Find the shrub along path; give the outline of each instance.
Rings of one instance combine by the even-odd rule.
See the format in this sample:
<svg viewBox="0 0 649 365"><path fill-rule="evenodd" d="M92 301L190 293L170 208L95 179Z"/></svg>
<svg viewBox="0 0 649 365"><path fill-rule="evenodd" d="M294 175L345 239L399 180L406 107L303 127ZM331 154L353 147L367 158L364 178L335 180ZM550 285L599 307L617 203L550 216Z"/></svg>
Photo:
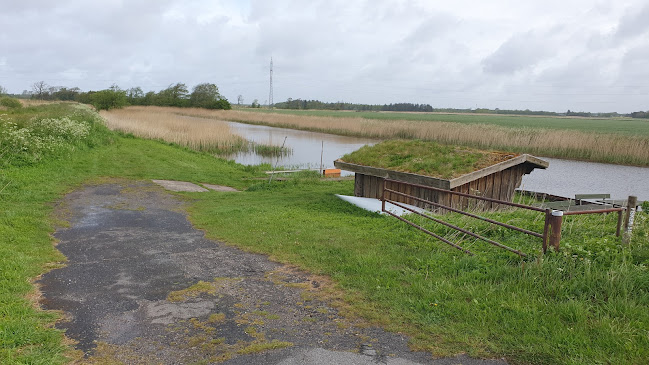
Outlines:
<svg viewBox="0 0 649 365"><path fill-rule="evenodd" d="M60 218L70 222L69 227L59 229L54 236L60 241L57 247L68 259L66 266L46 273L40 281L44 308L64 311L67 318L56 325L78 344L79 356L89 357L83 361L105 363L205 363L224 362L230 364L312 364L339 363L370 364L374 363L403 364L429 363L442 364L503 364L503 360L475 360L464 356L434 360L426 353L408 351L407 338L342 315L323 294L330 285L326 278L312 276L271 261L265 256L245 252L205 238L203 232L194 229L186 218L181 200L149 182L113 181L83 188L67 195L56 210Z"/></svg>

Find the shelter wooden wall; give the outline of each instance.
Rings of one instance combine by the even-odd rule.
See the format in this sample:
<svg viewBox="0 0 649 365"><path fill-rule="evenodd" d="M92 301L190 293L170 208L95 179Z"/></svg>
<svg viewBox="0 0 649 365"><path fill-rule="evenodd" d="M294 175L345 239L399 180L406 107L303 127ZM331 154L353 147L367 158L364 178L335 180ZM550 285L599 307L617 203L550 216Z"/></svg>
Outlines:
<svg viewBox="0 0 649 365"><path fill-rule="evenodd" d="M521 185L523 175L530 172L533 168L524 163L477 179L451 189L453 191L508 201L512 201L515 189ZM387 188L423 199L460 209L470 208L480 210L488 210L497 209L500 205L495 203L487 202L445 193L393 182L388 182ZM384 178L356 173L354 193L355 196L382 199ZM388 193L387 199L429 209L434 209L431 205L392 193Z"/></svg>

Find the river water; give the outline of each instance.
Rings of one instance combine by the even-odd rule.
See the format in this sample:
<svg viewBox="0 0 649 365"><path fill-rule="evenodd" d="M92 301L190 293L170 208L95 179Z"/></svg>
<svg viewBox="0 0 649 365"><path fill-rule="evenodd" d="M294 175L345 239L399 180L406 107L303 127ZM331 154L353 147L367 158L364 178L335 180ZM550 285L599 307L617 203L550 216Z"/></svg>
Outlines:
<svg viewBox="0 0 649 365"><path fill-rule="evenodd" d="M649 168L567 160L548 158L541 158L549 162L549 166L547 170L536 169L524 177L521 188L527 190L542 192L561 196L572 197L576 194L610 194L612 199L625 199L631 195L637 196L639 200L649 200Z"/></svg>
<svg viewBox="0 0 649 365"><path fill-rule="evenodd" d="M292 150L291 155L279 157L265 157L258 155L253 152L236 154L229 157L239 163L249 165L254 165L262 163L269 163L274 166L280 166L286 169L319 169L322 155L323 168L334 168L333 161L348 153L352 152L365 145L373 145L379 141L368 139L297 130L254 125L232 122L228 122L232 132L254 142L281 146L285 142L285 146ZM353 173L343 171L343 175L353 175Z"/></svg>
<svg viewBox="0 0 649 365"><path fill-rule="evenodd" d="M530 174L524 176L521 189L541 192L573 198L575 194L610 194L612 199L625 199L630 195L635 195L640 200L649 200L649 168L565 160L552 158L542 158L550 163L549 169L536 169ZM375 140L288 129L228 122L233 132L247 139L258 143L280 145L286 140L285 145L293 150L292 154L278 158L263 157L252 153L237 154L229 157L239 163L250 165L266 163L292 169L319 168L322 150L324 168L333 168L333 161L367 144L371 145L379 142ZM354 174L343 171L343 175Z"/></svg>

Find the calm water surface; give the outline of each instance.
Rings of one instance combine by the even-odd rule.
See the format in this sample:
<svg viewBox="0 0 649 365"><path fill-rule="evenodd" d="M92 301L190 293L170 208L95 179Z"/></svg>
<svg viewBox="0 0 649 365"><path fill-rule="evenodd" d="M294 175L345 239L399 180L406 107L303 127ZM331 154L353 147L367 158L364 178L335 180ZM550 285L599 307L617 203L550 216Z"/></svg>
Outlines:
<svg viewBox="0 0 649 365"><path fill-rule="evenodd" d="M574 198L574 194L609 193L612 199L625 199L630 195L635 195L641 200L649 200L649 168L564 160L551 158L542 158L550 163L548 170L536 169L530 174L524 176L521 188L529 190ZM323 164L325 168L333 168L333 161L367 144L372 145L379 142L375 140L288 129L228 122L233 132L238 134L251 141L267 144L281 145L286 137L286 146L293 150L292 154L279 159L259 156L253 153L239 154L229 157L237 162L250 165L268 163L293 169L320 168L321 147L324 140Z"/></svg>
<svg viewBox="0 0 649 365"><path fill-rule="evenodd" d="M264 163L268 163L290 169L320 169L321 153L324 168L334 168L333 161L348 153L352 152L365 145L372 145L379 142L375 140L296 130L246 124L233 122L228 122L233 133L237 134L251 141L264 144L269 144L281 146L286 137L285 146L291 148L293 153L287 156L278 157L265 157L252 153L240 153L229 157L240 164L253 165ZM354 173L346 173L350 175Z"/></svg>
<svg viewBox="0 0 649 365"><path fill-rule="evenodd" d="M649 168L587 162L565 160L550 158L542 158L550 163L549 168L545 170L536 169L530 174L524 176L521 187L523 189L568 197L572 197L576 194L611 194L611 199L625 199L630 195L635 195L641 200L649 200Z"/></svg>

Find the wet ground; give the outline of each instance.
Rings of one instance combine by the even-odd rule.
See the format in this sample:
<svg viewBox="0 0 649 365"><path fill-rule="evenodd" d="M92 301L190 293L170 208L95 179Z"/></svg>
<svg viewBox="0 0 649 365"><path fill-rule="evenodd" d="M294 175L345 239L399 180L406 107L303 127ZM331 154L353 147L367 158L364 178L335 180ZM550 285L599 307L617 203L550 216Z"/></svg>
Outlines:
<svg viewBox="0 0 649 365"><path fill-rule="evenodd" d="M60 241L57 247L68 259L65 267L51 271L40 279L44 309L64 311L66 319L56 323L85 355L81 362L163 364L212 363L245 364L505 364L502 360L475 360L464 356L433 360L429 354L409 351L406 337L344 317L318 293L327 281L270 261L266 256L248 253L205 238L203 232L194 229L187 220L182 201L158 186L148 182L116 182L85 188L67 195L57 209L57 214L70 223L69 227L59 229L54 236Z"/></svg>

